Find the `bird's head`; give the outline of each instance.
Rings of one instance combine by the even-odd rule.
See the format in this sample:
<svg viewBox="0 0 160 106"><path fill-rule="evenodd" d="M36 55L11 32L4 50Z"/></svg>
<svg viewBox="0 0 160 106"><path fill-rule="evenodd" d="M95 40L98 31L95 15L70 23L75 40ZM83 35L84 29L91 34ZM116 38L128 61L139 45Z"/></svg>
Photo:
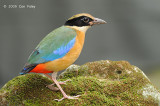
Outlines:
<svg viewBox="0 0 160 106"><path fill-rule="evenodd" d="M77 14L73 16L66 21L65 26L67 26L83 32L86 32L88 28L89 28L94 25L100 24L104 24L107 23L103 20L98 18L96 18L89 14L85 13L80 13L82 14Z"/></svg>

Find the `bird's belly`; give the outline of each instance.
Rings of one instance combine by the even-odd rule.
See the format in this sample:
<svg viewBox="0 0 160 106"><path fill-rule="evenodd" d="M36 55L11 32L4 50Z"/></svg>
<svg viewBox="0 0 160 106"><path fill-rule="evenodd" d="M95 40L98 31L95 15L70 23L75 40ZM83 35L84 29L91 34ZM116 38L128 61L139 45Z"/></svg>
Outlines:
<svg viewBox="0 0 160 106"><path fill-rule="evenodd" d="M76 38L76 42L72 49L66 54L63 58L57 59L56 60L45 63L46 69L49 71L53 71L55 72L60 71L65 69L75 62L76 60L79 56L83 47L84 41L84 37L85 37L84 33L80 32L79 32Z"/></svg>
<svg viewBox="0 0 160 106"><path fill-rule="evenodd" d="M79 56L80 55L80 51L72 53L74 52L70 51L69 53L70 54L63 57L63 58L52 61L45 64L46 65L46 69L50 71L60 71L65 69L69 66L74 63Z"/></svg>

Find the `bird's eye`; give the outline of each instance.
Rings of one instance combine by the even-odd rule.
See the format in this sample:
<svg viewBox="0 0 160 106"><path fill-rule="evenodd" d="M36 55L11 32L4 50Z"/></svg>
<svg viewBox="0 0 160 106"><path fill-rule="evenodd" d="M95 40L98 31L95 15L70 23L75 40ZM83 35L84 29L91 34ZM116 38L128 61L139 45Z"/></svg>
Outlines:
<svg viewBox="0 0 160 106"><path fill-rule="evenodd" d="M85 17L82 19L85 23L88 23L89 22L89 18Z"/></svg>

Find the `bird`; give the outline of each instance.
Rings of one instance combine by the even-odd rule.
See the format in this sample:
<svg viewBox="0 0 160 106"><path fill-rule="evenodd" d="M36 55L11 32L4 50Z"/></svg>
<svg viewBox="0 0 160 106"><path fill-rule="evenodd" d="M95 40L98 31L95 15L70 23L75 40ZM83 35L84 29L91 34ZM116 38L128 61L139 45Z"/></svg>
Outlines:
<svg viewBox="0 0 160 106"><path fill-rule="evenodd" d="M65 84L65 82L59 82L56 80L57 72L61 71L65 69L75 62L79 56L82 50L84 44L85 36L86 31L93 25L104 24L107 22L99 18L94 17L91 15L87 13L81 13L79 14L74 15L65 22L65 24L58 28L52 31L41 40L40 42L30 55L20 74L21 75L23 75L31 72L36 73L41 73L48 77L49 78L55 83L52 84L56 84L58 88L61 92L63 96L64 97L60 99L56 99L54 100L60 101L64 99L79 99L77 98L81 95L74 96L70 96L65 93L60 85L61 84ZM52 73L51 76L47 74Z"/></svg>

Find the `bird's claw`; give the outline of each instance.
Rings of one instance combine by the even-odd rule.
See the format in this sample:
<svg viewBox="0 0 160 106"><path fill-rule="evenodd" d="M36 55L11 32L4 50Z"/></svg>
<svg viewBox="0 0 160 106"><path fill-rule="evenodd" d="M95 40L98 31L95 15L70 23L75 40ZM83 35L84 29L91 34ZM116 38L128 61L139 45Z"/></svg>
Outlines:
<svg viewBox="0 0 160 106"><path fill-rule="evenodd" d="M56 87L54 87L55 83L45 86L48 87L50 90L57 91L60 89ZM58 82L60 85L65 84L67 84L65 83L72 80L69 79L65 81L62 81Z"/></svg>
<svg viewBox="0 0 160 106"><path fill-rule="evenodd" d="M65 83L72 80L69 79L65 81L61 81L58 83L62 85L63 84L67 84Z"/></svg>
<svg viewBox="0 0 160 106"><path fill-rule="evenodd" d="M59 88L52 86L55 84L51 84L46 86L47 87L51 90L56 91L60 90L59 89Z"/></svg>
<svg viewBox="0 0 160 106"><path fill-rule="evenodd" d="M63 100L64 99L79 99L77 98L81 96L82 95L78 95L76 96L67 96L60 99L53 99L57 101L58 101L58 102Z"/></svg>

